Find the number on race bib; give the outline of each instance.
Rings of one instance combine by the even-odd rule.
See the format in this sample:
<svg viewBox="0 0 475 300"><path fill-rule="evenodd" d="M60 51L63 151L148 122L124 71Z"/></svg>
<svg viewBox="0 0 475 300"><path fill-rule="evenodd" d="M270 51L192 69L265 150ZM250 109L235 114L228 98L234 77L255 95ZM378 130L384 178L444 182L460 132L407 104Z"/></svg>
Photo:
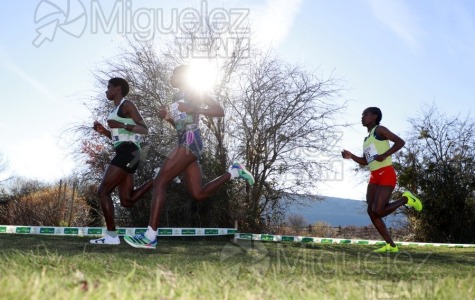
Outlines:
<svg viewBox="0 0 475 300"><path fill-rule="evenodd" d="M370 144L369 146L364 149L364 154L367 161L369 163L373 161L376 155L377 157L378 153L374 144Z"/></svg>

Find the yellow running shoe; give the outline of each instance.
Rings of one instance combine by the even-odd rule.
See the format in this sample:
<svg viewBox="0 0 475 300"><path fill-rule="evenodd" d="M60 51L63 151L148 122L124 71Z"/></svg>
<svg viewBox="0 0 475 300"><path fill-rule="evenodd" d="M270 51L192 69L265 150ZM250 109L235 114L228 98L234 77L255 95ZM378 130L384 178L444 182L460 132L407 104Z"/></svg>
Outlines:
<svg viewBox="0 0 475 300"><path fill-rule="evenodd" d="M387 244L382 247L375 250L373 250L373 252L382 253L387 252L387 246L390 244Z"/></svg>
<svg viewBox="0 0 475 300"><path fill-rule="evenodd" d="M421 201L410 192L409 191L405 191L402 195L408 199L408 201L406 205L413 207L416 211L421 211L423 207Z"/></svg>
<svg viewBox="0 0 475 300"><path fill-rule="evenodd" d="M393 247L389 244L387 244L382 247L375 250L373 250L373 252L380 253L384 253L391 252L396 253L394 252L399 252L399 250L397 246Z"/></svg>
<svg viewBox="0 0 475 300"><path fill-rule="evenodd" d="M387 251L385 252L399 252L399 250L397 246L397 245L393 247L389 244L385 245L387 246Z"/></svg>

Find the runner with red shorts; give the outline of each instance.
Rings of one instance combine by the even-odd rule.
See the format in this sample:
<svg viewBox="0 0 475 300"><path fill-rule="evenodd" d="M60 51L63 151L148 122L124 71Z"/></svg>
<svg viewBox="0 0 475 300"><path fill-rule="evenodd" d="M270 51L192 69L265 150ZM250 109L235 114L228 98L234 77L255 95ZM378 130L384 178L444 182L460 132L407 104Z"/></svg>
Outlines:
<svg viewBox="0 0 475 300"><path fill-rule="evenodd" d="M364 155L361 157L356 156L347 150L342 150L342 157L346 159L351 159L361 165L368 165L371 172L366 195L367 207L367 211L370 218L375 227L386 242L384 246L374 251L377 252L399 252L398 248L392 239L382 218L385 217L403 205L407 205L412 207L418 211L422 210L422 202L409 191L404 192L402 197L395 201L389 202L393 191L397 182L397 177L393 167L391 155L403 147L405 143L400 137L393 133L386 127L379 125L382 118L382 114L380 109L376 107L369 107L363 111L362 118L362 125L367 127L369 134L365 139L363 145ZM394 142L391 147L389 141Z"/></svg>

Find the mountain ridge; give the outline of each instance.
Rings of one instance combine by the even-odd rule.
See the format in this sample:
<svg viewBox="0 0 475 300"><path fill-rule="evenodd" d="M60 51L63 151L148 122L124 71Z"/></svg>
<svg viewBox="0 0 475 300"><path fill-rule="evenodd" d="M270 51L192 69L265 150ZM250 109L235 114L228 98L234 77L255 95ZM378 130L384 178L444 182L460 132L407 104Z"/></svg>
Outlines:
<svg viewBox="0 0 475 300"><path fill-rule="evenodd" d="M312 200L312 198L316 196L308 195L293 195L290 197L297 197L298 201L302 203L308 203L307 205L303 205L292 203L289 204L286 214L286 219L291 215L301 215L308 224L314 224L318 222L325 222L334 227L341 226L367 226L372 224L370 219L366 211L367 208L366 201L326 196L321 196L322 200ZM386 217L385 220L386 225L393 228L400 227L404 224L406 218L404 214L393 213Z"/></svg>

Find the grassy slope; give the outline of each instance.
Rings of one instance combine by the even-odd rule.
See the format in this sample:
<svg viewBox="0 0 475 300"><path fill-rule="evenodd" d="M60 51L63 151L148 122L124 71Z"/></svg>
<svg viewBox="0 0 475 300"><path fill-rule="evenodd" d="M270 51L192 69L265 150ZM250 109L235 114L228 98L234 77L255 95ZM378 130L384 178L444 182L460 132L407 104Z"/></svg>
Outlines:
<svg viewBox="0 0 475 300"><path fill-rule="evenodd" d="M0 234L0 299L264 299L363 299L380 298L475 299L475 248L403 247L401 253L388 255L372 254L373 246L347 245L320 245L269 243L242 241L238 244L222 239L162 239L157 250L133 249L124 242L118 246L90 245L89 238Z"/></svg>

